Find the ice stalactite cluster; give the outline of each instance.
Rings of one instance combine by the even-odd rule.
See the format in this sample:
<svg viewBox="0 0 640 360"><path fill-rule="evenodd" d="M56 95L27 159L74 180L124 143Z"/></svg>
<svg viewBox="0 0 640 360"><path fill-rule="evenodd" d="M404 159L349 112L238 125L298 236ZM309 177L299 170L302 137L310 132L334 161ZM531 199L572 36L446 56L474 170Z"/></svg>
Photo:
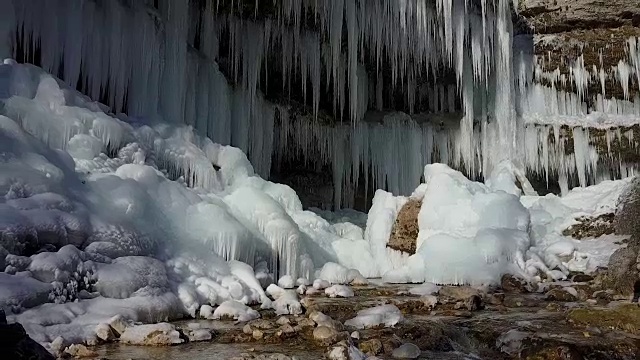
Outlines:
<svg viewBox="0 0 640 360"><path fill-rule="evenodd" d="M211 0L200 2L181 1L91 2L76 0L45 1L41 0L1 0L0 7L14 25L0 34L13 34L13 55L26 61L38 61L46 71L60 75L70 86L82 88L91 98L103 100L115 111L126 111L129 116L160 117L167 121L188 123L216 142L237 146L246 152L260 175L268 176L273 152L274 108L258 90L272 81L268 74L276 73L286 94L298 82L304 99L308 97L315 118L320 111L320 97L329 93L335 119L350 119L353 126L363 119L367 110L395 107L395 92L403 93L402 100L409 113L423 109L434 111L459 112L463 114L455 152L449 155L452 163L465 168L469 174L481 174L511 151L492 150L497 146L513 147L515 119L512 95L511 36L511 2L507 0L481 1L443 0L433 1L286 1L276 7L275 14L264 19L246 20L232 10L224 13L218 11L224 5ZM480 121L487 129L483 146L474 135L474 121ZM219 61L225 62L228 80L220 72ZM419 181L400 177L391 181L398 183ZM490 155L479 158L477 149ZM453 73L453 79L446 80L446 72Z"/></svg>
<svg viewBox="0 0 640 360"><path fill-rule="evenodd" d="M196 134L191 127L157 123L142 124L131 118L117 119L103 112L103 107L80 95L37 67L17 64L10 60L0 66L0 99L2 103L0 130L3 169L0 173L0 248L19 255L68 246L82 250L82 261L109 263L113 259L130 256L156 256L160 258L173 254L168 264L185 282L180 286L208 295L209 300L232 298L245 301L266 301L257 294L239 292L220 285L229 265L223 260L239 260L265 270L270 276L308 274L314 270L313 261L326 262L320 255L309 256L306 245L311 239L302 233L293 217L304 211L296 194L287 186L270 183L256 176L253 168L241 150L217 144ZM20 256L6 265L15 272L26 271L37 259ZM251 288L253 269L246 271L238 264L231 266L231 272L246 273L243 283ZM310 212L306 217L310 225L324 220ZM56 296L72 298L77 295L62 289ZM55 278L63 287L70 283L69 276L59 278ZM222 274L215 272L210 266L223 270ZM50 255L48 262L59 261Z"/></svg>
<svg viewBox="0 0 640 360"><path fill-rule="evenodd" d="M268 135L273 132L273 105L267 102L253 89L238 87L234 90L220 70L216 61L218 51L217 26L214 21L215 1L208 1L204 10L208 16L202 16L198 38L199 46L195 49L196 36L191 30L193 20L190 16L191 5L189 1L159 1L156 9L154 1L102 2L74 0L53 1L31 0L25 1L3 0L0 5L4 19L0 33L1 40L0 51L26 62L36 62L48 72L59 75L71 88L79 88L90 98L108 104L115 113L124 111L129 116L191 125L217 143L238 145L251 156L257 172L267 177L270 169L271 146Z"/></svg>
<svg viewBox="0 0 640 360"><path fill-rule="evenodd" d="M276 153L283 157L291 143L295 144L303 155L301 161L311 158L320 163L331 166L335 185L334 204L348 208L353 206L353 184L363 181L366 189L385 188L395 194L410 194L422 177L421 164L436 162L449 163L457 163L454 155L461 151L461 131L457 125L442 126L434 120L416 119L404 113L371 113L372 118L367 117L353 127L349 124L333 125L324 125L307 116L298 117L281 127L276 135ZM482 141L477 130L473 135L476 141ZM476 156L480 157L479 148L475 148Z"/></svg>
<svg viewBox="0 0 640 360"><path fill-rule="evenodd" d="M352 205L354 190L364 181L365 188L384 188L407 195L419 182L421 164L441 160L473 177L486 176L495 164L507 157L524 167L537 166L524 158L534 150L517 146L528 134L523 124L570 124L587 119L619 124L636 123L640 113L640 101L634 88L640 77L639 39L628 39L625 58L613 68L587 68L582 56L568 61L569 74L545 70L550 59L532 57L533 44L514 39L511 22L512 6L509 0L366 1L290 0L266 7L266 14L247 16L237 2L199 1L159 1L99 2L75 0L0 0L3 15L0 51L25 61L35 62L94 99L107 103L115 113L123 111L142 122L155 119L188 124L216 143L236 145L247 154L257 173L266 178L282 161L300 158L332 166L335 208ZM168 157L182 159L180 168L168 169L170 177L184 176L189 186L215 187L211 174L196 170L188 155L163 151L169 141L180 141L178 134L149 146ZM276 92L277 101L292 97L309 108L310 117L265 99L264 91ZM610 98L603 84L612 80L623 89L621 99ZM388 112L384 121L372 110ZM601 94L588 91L598 82ZM389 112L399 107L410 116ZM551 169L554 174L564 173L566 167ZM382 152L381 146L389 146L394 151ZM333 117L327 123L326 111ZM408 141L411 147L400 148Z"/></svg>
<svg viewBox="0 0 640 360"><path fill-rule="evenodd" d="M572 185L578 185L583 187L603 181L635 176L638 172L638 158L640 151L636 143L638 126L621 127L616 124L600 126L584 127L578 124L569 125L529 124L525 128L524 147L526 151L524 160L528 170L547 179L558 179L562 193L566 193Z"/></svg>
<svg viewBox="0 0 640 360"><path fill-rule="evenodd" d="M614 66L607 67L603 62L603 48L599 53L599 65L585 66L584 54L572 59L561 58L561 62L566 64L569 73L562 73L559 67L550 70L551 59L543 56L524 57L519 60L522 62L533 61L533 78L525 96L520 97L520 105L522 109L522 115L527 123L554 123L563 124L580 123L584 126L595 126L594 121L612 123L621 126L627 126L640 122L640 50L637 37L631 37L626 42L624 57ZM618 98L607 93L607 83L618 87L622 96Z"/></svg>

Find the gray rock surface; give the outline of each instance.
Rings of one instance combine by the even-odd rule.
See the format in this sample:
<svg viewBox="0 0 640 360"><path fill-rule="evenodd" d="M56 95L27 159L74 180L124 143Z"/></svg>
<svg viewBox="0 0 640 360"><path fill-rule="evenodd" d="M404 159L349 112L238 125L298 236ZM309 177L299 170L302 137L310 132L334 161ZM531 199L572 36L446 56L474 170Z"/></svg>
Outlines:
<svg viewBox="0 0 640 360"><path fill-rule="evenodd" d="M621 195L618 200L618 204L614 220L615 233L621 235L640 235L640 178L635 178Z"/></svg>
<svg viewBox="0 0 640 360"><path fill-rule="evenodd" d="M55 357L39 344L28 336L23 326L18 323L9 324L7 323L4 311L0 310L0 358L4 359L19 360L55 360Z"/></svg>
<svg viewBox="0 0 640 360"><path fill-rule="evenodd" d="M640 262L640 238L634 237L628 242L626 247L617 250L610 258L604 284L606 288L612 289L624 295L631 295L638 291L640 286L640 272L639 268Z"/></svg>

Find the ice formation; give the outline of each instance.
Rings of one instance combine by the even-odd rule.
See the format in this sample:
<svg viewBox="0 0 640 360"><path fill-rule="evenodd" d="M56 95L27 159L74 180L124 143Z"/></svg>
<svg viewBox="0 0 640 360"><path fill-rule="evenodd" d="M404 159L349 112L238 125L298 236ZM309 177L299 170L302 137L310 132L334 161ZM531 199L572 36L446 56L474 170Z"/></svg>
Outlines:
<svg viewBox="0 0 640 360"><path fill-rule="evenodd" d="M59 74L69 86L80 88L93 99L101 99L116 112L125 111L129 116L159 118L172 122L189 124L218 144L232 144L247 153L258 174L268 177L272 158L282 151L290 155L301 151L310 160L318 149L319 161L332 164L335 187L335 207L350 206L349 188L372 175L374 188L389 186L390 192L408 192L421 180L416 166L437 160L467 169L471 175L486 173L515 148L515 107L512 57L511 0L476 1L448 0L432 1L287 1L273 8L276 13L264 20L245 20L231 2L230 13L218 13L218 2L166 1L111 2L102 7L94 3L72 0L56 3L40 0L1 0L6 27L0 30L0 52L38 63L50 73ZM437 122L413 137L412 155L390 167L390 158L403 159L401 135L419 128L413 121L379 127L364 118L368 110L391 108L396 90L404 94L402 101L410 114L424 108L434 114L463 114L449 131L439 134ZM267 102L260 90L269 83L268 65L277 58L283 91L289 91L298 83L312 108L309 124L286 107ZM330 94L335 119L350 119L351 126L322 130L318 117L321 95L325 91ZM375 154L382 138L394 142L399 153ZM185 174L185 181L202 185L212 180L205 174ZM223 49L228 61L227 80L217 65ZM441 67L454 74L454 83L444 82ZM154 31L156 22L163 23L165 31ZM434 144L438 144L439 159L434 159ZM482 123L482 136L473 124ZM308 147L315 137L318 144ZM35 7L45 11L29 11Z"/></svg>
<svg viewBox="0 0 640 360"><path fill-rule="evenodd" d="M370 328L380 326L392 327L403 320L402 312L394 305L388 305L383 305L358 311L357 315L355 318L345 321L345 325L361 329Z"/></svg>
<svg viewBox="0 0 640 360"><path fill-rule="evenodd" d="M51 342L60 334L69 342L91 342L96 336L94 328L119 314L133 321L152 322L206 313L207 305L219 306L209 316L252 316L245 304L256 304L298 314L301 308L294 290L271 301L257 276L268 273L273 280L280 274L292 285L299 274L312 279L315 267L330 259L337 260L330 241L340 239L339 231L315 213L303 211L295 192L285 186L268 182L255 175L252 166L239 149L215 144L208 139L197 136L190 127L151 122L144 123L123 116L119 119L106 114L103 106L79 94L37 67L6 61L0 68L0 194L0 252L4 272L0 273L0 306L15 316L39 342ZM315 230L327 236L326 251L310 236ZM65 315L48 314L54 303L59 303Z"/></svg>
<svg viewBox="0 0 640 360"><path fill-rule="evenodd" d="M216 143L235 146L246 152L257 174L268 178L273 162L302 155L302 160L332 167L335 208L353 206L353 191L362 180L367 188L380 188L407 196L420 181L422 164L444 162L473 176L488 176L494 165L508 157L526 171L539 172L539 162L547 161L544 175L558 177L564 183L579 173L580 179L568 183L584 186L604 179L605 170L590 167L577 152L574 158L546 161L546 153L530 159L537 146L531 145L524 151L514 145L531 134L535 124L570 125L586 115L596 123L636 124L640 118L640 99L631 96L631 86L640 85L640 46L637 37L629 38L626 55L615 68L585 68L583 57L570 60L570 75L545 70L545 59L532 54L533 43L524 35L513 37L510 0L364 1L307 0L282 2L264 19L245 19L234 3L171 1L108 2L104 7L78 0L65 0L58 3L41 0L1 0L2 24L0 31L0 53L39 63L49 73L59 74L66 83L132 117L161 118L165 121L190 125ZM261 92L272 82L281 83L284 94L300 88L304 102L312 110L306 115L267 101ZM320 97L329 94L336 122L329 124L319 121ZM624 89L624 99L608 98L603 84L612 78ZM185 181L202 185L212 181L209 174L185 174ZM394 107L394 93L401 90L404 113L379 113ZM621 171L607 177L616 178L631 175L636 168L621 163ZM593 82L601 84L602 94L588 94L588 89ZM572 85L573 93L555 88L559 83ZM450 71L456 80L451 84L441 69ZM167 30L156 31L158 21ZM589 126L592 120L577 125ZM165 154L180 157L186 154Z"/></svg>

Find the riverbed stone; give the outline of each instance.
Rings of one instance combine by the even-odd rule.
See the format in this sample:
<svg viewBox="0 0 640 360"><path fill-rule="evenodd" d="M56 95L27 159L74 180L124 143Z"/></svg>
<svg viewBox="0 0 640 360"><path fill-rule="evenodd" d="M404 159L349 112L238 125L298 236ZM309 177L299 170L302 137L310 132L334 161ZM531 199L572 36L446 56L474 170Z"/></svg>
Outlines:
<svg viewBox="0 0 640 360"><path fill-rule="evenodd" d="M640 292L640 271L638 268L640 264L640 237L634 237L627 243L626 247L616 250L610 258L607 271L602 282L603 286L608 289L612 289L624 295L633 295L637 292Z"/></svg>
<svg viewBox="0 0 640 360"><path fill-rule="evenodd" d="M365 341L364 341L359 344L359 349L368 356L382 354L384 350L383 343L378 339L370 339Z"/></svg>
<svg viewBox="0 0 640 360"><path fill-rule="evenodd" d="M76 358L90 358L97 357L98 354L94 351L89 349L85 346L81 344L74 344L67 347L64 351L64 353L69 356Z"/></svg>
<svg viewBox="0 0 640 360"><path fill-rule="evenodd" d="M332 328L325 326L319 326L313 330L313 338L317 341L324 343L330 343L334 342L338 335L338 331Z"/></svg>
<svg viewBox="0 0 640 360"><path fill-rule="evenodd" d="M416 359L421 355L421 350L415 345L411 343L406 343L395 349L392 353L392 357L396 359Z"/></svg>
<svg viewBox="0 0 640 360"><path fill-rule="evenodd" d="M570 302L574 302L578 300L577 296L576 296L565 289L561 288L553 288L546 293L546 299L550 301Z"/></svg>
<svg viewBox="0 0 640 360"><path fill-rule="evenodd" d="M256 329L252 331L252 336L255 340L259 340L263 338L264 336L264 332L262 330Z"/></svg>
<svg viewBox="0 0 640 360"><path fill-rule="evenodd" d="M514 276L510 274L504 274L501 279L501 287L505 292L514 293L526 293L530 292L528 288L527 284L525 280Z"/></svg>

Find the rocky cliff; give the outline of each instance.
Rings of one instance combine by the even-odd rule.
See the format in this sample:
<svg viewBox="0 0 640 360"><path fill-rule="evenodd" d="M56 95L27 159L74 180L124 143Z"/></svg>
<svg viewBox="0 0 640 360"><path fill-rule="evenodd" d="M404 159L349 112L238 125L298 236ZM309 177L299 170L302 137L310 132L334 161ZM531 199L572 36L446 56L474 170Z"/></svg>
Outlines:
<svg viewBox="0 0 640 360"><path fill-rule="evenodd" d="M558 69L560 74L570 78L578 67L597 72L596 76L590 76L587 94L603 94L605 98L632 99L638 94L638 79L633 77L629 78L629 94L624 94L620 73L624 74L624 70L618 67L621 61L628 62L630 49L630 39L640 37L640 0L520 0L518 11L534 34L535 53L538 57L537 63L542 71L550 73ZM576 85L573 81L560 82L557 87L573 91ZM600 78L600 70L605 76L604 82ZM541 81L548 83L548 78Z"/></svg>

